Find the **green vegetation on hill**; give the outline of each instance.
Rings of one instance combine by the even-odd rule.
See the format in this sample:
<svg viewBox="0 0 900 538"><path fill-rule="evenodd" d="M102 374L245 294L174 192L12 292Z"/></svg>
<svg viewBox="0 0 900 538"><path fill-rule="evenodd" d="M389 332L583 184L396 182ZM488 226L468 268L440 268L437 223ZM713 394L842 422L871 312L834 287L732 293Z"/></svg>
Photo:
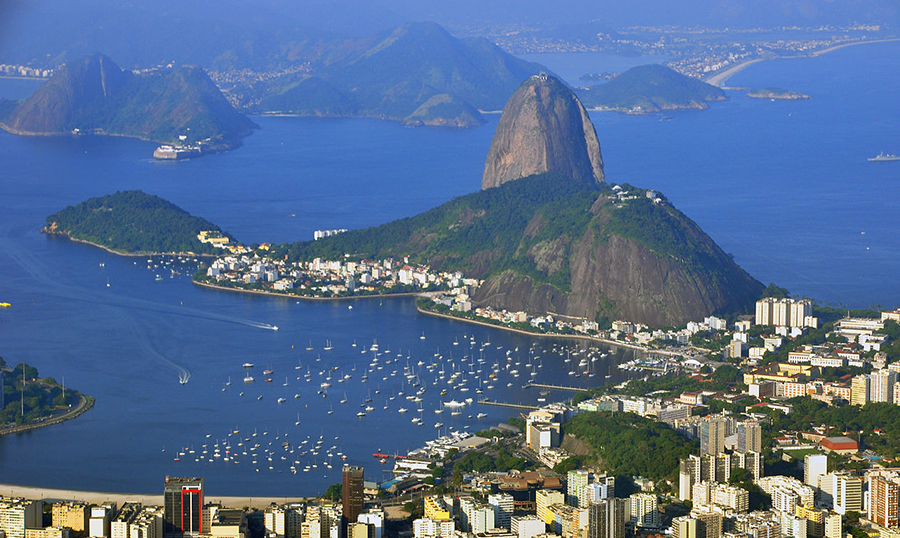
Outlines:
<svg viewBox="0 0 900 538"><path fill-rule="evenodd" d="M585 412L577 415L562 427L565 434L571 434L592 447L600 460L600 466L605 472L621 476L632 476L637 475L656 480L667 478L671 479L677 476L679 460L686 457L696 448L697 442L692 442L665 425L631 413Z"/></svg>
<svg viewBox="0 0 900 538"><path fill-rule="evenodd" d="M662 199L656 203L646 201L646 191L631 188L628 198L620 201L605 184L580 183L555 174L542 174L508 182L496 187L460 197L424 213L368 229L352 231L317 241L281 245L271 252L274 258L295 260L336 259L347 254L355 258L410 257L413 262L427 264L437 271L458 270L473 278L487 279L475 299L497 307L534 312L552 311L570 315L629 319L658 326L676 325L711 312L728 313L744 309L755 300L762 286L746 274L695 224Z"/></svg>
<svg viewBox="0 0 900 538"><path fill-rule="evenodd" d="M576 237L582 233L591 217L589 209L605 186L577 184L550 173L511 182L500 187L465 195L419 215L371 228L347 232L318 241L281 245L272 255L278 257L284 253L294 260L316 258L336 259L346 253L361 258L411 255L416 262L428 262L436 269L461 270L479 278L510 268L537 274L534 262L516 252L537 241L560 238L561 234ZM524 238L523 233L533 215L547 214L540 229ZM568 281L563 275L554 280L560 288L567 289Z"/></svg>
<svg viewBox="0 0 900 538"><path fill-rule="evenodd" d="M68 207L46 218L46 233L59 234L96 244L122 253L222 253L221 249L200 242L196 235L201 231L217 231L231 238L217 226L202 218L192 216L177 206L159 197L138 191L122 191L109 195L90 199L77 205Z"/></svg>
<svg viewBox="0 0 900 538"><path fill-rule="evenodd" d="M581 99L589 107L600 106L629 112L648 113L685 108L702 109L708 108L707 102L726 99L725 93L720 89L699 80L688 77L662 65L652 64L632 68L607 82L578 92Z"/></svg>
<svg viewBox="0 0 900 538"><path fill-rule="evenodd" d="M63 389L54 378L40 378L37 369L22 362L9 370L0 357L0 374L3 378L3 388L5 407L0 410L0 428L11 425L20 425L34 423L52 415L59 414L78 404L82 396L77 392L69 388Z"/></svg>
<svg viewBox="0 0 900 538"><path fill-rule="evenodd" d="M188 144L208 140L207 149L225 149L235 146L256 127L248 118L236 112L203 70L197 67L180 67L170 70L136 75L121 69L109 58L99 53L69 62L12 111L3 121L3 127L17 134L65 134L73 132L124 135L162 142L179 143L182 135Z"/></svg>

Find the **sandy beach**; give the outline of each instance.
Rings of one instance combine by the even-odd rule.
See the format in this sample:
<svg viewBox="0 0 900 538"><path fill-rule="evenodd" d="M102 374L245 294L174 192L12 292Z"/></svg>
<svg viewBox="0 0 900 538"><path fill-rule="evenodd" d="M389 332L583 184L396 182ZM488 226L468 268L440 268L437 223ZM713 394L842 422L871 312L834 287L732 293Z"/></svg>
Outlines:
<svg viewBox="0 0 900 538"><path fill-rule="evenodd" d="M720 88L727 89L724 85L729 78L751 65L771 58L758 58L740 63L712 76L705 80L707 83ZM892 39L872 40L844 43L810 53L805 55L785 56L774 57L770 59L806 58L817 57L846 47L866 44L892 42L900 41L897 37Z"/></svg>
<svg viewBox="0 0 900 538"><path fill-rule="evenodd" d="M109 501L118 503L120 507L126 502L135 502L147 505L163 505L163 494L139 493L115 493L41 488L35 487L0 484L0 495L11 497L20 497L28 499L71 500L82 501L95 504L99 504ZM291 502L303 502L309 499L304 497L264 497L224 496L206 495L205 502L220 503L227 507L240 508L246 507L253 508L264 508L273 503L280 504ZM163 480L160 480L160 493L163 488Z"/></svg>

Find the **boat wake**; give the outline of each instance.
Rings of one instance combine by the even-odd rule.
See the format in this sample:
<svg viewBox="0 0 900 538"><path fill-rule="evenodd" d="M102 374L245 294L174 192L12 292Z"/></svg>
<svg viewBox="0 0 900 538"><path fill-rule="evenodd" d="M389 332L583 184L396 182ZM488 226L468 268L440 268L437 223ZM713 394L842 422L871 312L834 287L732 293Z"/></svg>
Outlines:
<svg viewBox="0 0 900 538"><path fill-rule="evenodd" d="M179 305L175 306L117 294L107 291L100 293L95 290L82 286L66 284L60 284L57 278L52 277L49 272L35 256L25 251L7 236L0 243L0 249L27 273L39 286L40 292L62 298L103 305L148 311L240 325L267 330L278 331L278 326L249 319L218 314Z"/></svg>
<svg viewBox="0 0 900 538"><path fill-rule="evenodd" d="M140 327L138 322L132 317L132 331L135 337L135 341L144 353L154 358L161 363L175 371L178 376L179 383L183 385L187 383L191 377L191 372L186 368L178 364L161 353L152 343L143 327Z"/></svg>

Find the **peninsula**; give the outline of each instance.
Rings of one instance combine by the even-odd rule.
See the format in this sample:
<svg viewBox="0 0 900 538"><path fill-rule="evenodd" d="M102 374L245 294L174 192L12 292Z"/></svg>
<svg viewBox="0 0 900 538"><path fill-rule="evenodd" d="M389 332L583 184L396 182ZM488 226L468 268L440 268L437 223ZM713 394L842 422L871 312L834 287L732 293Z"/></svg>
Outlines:
<svg viewBox="0 0 900 538"><path fill-rule="evenodd" d="M628 185L609 185L605 180L596 130L572 91L552 76L536 75L526 80L509 100L488 153L482 191L460 197L424 213L368 229L347 232L309 242L269 246L246 259L223 260L201 278L213 278L226 286L260 286L296 295L296 287L342 292L374 282L384 272L376 260L403 260L403 269L424 274L394 277L403 284L420 277L422 286L433 282L423 273L451 275L448 285L466 297L462 302L511 311L552 312L605 324L619 318L658 327L676 325L708 315L748 310L763 286L735 264L698 226L672 206L661 193ZM310 277L310 271L331 271L327 280ZM234 265L248 268L253 275L242 276L230 269ZM462 277L481 283L478 287L459 283Z"/></svg>
<svg viewBox="0 0 900 538"><path fill-rule="evenodd" d="M23 135L72 135L93 134L127 136L168 144L193 147L197 154L228 150L240 146L242 138L250 134L256 125L233 108L201 68L186 66L137 74L122 69L106 56L98 53L69 62L31 95L0 119L0 127L14 134ZM11 107L3 106L0 112Z"/></svg>
<svg viewBox="0 0 900 538"><path fill-rule="evenodd" d="M121 255L172 254L213 255L237 248L233 237L205 219L193 216L177 206L156 196L139 191L122 191L109 195L90 199L74 206L70 206L47 217L43 233L61 236L95 245Z"/></svg>
<svg viewBox="0 0 900 538"><path fill-rule="evenodd" d="M613 110L630 114L650 114L666 111L685 109L703 110L708 108L708 102L726 100L726 95L721 89L696 79L681 74L663 65L652 64L634 67L602 84L579 90L579 96L586 106Z"/></svg>
<svg viewBox="0 0 900 538"><path fill-rule="evenodd" d="M0 401L8 403L5 407L0 407L0 436L50 425L74 418L86 411L93 405L93 399L61 384L51 377L40 378L37 369L25 363L20 363L11 369L0 356L0 389L3 393Z"/></svg>

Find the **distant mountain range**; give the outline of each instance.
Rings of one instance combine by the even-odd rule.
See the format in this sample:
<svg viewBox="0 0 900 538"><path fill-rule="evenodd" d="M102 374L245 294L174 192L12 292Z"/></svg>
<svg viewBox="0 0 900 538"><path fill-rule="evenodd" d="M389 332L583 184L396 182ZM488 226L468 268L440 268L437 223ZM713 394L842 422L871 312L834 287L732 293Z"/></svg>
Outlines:
<svg viewBox="0 0 900 538"><path fill-rule="evenodd" d="M605 83L585 89L579 89L577 93L588 107L604 107L630 113L653 113L667 110L686 109L707 109L709 101L718 101L726 99L726 95L721 89L696 79L681 74L658 63L631 68Z"/></svg>
<svg viewBox="0 0 900 538"><path fill-rule="evenodd" d="M595 40L598 29L606 33L631 27L673 27L742 28L819 27L825 25L875 24L897 30L900 23L900 5L894 0L636 0L562 0L555 2L523 2L519 0L459 0L452 2L423 2L419 0L345 0L331 3L322 0L194 0L187 2L177 0L4 0L0 5L0 63L48 62L52 67L97 51L115 52L116 58L126 68L140 68L172 62L201 65L216 70L243 69L274 71L306 62L329 62L346 47L355 48L355 42L411 21L434 21L464 35L477 35L479 31L538 29L541 37Z"/></svg>
<svg viewBox="0 0 900 538"><path fill-rule="evenodd" d="M47 82L0 120L0 126L13 133L27 135L48 135L80 133L92 133L131 136L154 141L194 143L208 139L207 150L228 149L239 145L241 138L249 134L256 124L234 110L202 69L195 67L179 67L172 70L137 75L121 69L109 57L96 53L85 58L68 63Z"/></svg>
<svg viewBox="0 0 900 538"><path fill-rule="evenodd" d="M283 113L313 116L365 116L436 125L470 126L484 123L477 110L499 110L521 80L547 68L514 57L483 38L457 39L435 23L415 23L398 27L341 58L317 69L315 76L300 75L280 78L237 91L258 102L248 109L258 113Z"/></svg>

